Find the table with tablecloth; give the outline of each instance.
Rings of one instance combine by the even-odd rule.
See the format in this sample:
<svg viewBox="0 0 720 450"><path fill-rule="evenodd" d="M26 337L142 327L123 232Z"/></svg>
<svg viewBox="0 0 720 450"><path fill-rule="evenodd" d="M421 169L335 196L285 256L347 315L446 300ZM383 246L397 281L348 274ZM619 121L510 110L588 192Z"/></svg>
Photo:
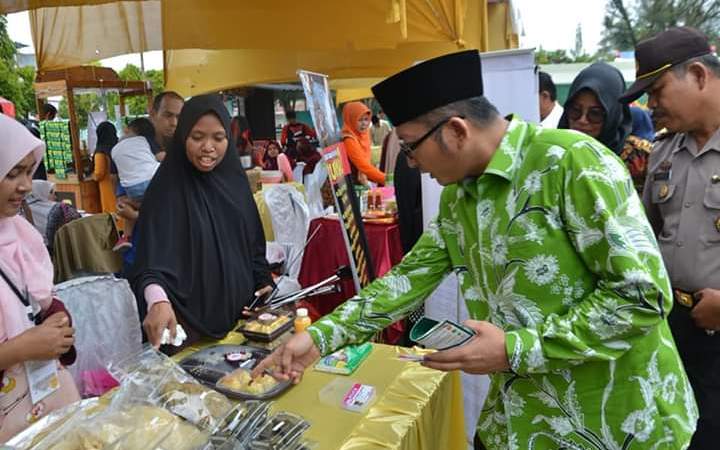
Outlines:
<svg viewBox="0 0 720 450"><path fill-rule="evenodd" d="M311 237L319 226L320 230L308 245L303 256L302 264L298 280L303 287L312 285L333 275L339 267L349 265L347 250L343 239L341 227L339 220L334 218L319 218L312 221L307 235ZM398 224L383 224L363 223L373 264L377 277L382 276L403 259L403 253ZM312 312L317 315L323 315L332 311L335 307L356 294L352 279L345 279L340 282L341 292L334 294L327 294L308 298L307 303L311 306Z"/></svg>
<svg viewBox="0 0 720 450"><path fill-rule="evenodd" d="M383 449L406 450L465 450L467 446L464 430L464 418L461 381L458 372L446 373L423 367L416 363L398 360L396 355L406 349L373 343L373 350L369 357L350 378L355 381L374 386L376 390L376 402L364 413L347 412L338 406L327 405L319 401L318 392L335 378L343 376L319 372L312 369L307 370L301 383L277 397L273 407L275 411L286 411L298 414L310 422L311 426L304 436L318 445L313 450L364 450ZM215 344L240 344L245 341L240 333L231 333L220 342L207 341L188 348L173 358L178 361L203 347Z"/></svg>

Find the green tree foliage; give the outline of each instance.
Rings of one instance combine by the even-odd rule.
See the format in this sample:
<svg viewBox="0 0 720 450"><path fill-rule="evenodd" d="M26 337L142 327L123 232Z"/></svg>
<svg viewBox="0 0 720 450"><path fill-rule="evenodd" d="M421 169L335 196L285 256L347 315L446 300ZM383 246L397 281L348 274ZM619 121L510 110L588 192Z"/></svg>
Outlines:
<svg viewBox="0 0 720 450"><path fill-rule="evenodd" d="M86 94L74 95L74 104L78 125L81 129L87 127L88 112L101 110L102 98L94 93L84 93ZM60 117L67 119L69 116L68 104L66 98L63 98L60 103L58 112Z"/></svg>
<svg viewBox="0 0 720 450"><path fill-rule="evenodd" d="M126 102L127 113L131 115L142 115L148 113L147 97L143 96L135 96L127 99ZM150 82L153 94L153 96L163 91L164 87L164 79L162 70L146 70L144 79ZM118 74L122 80L131 81L143 80L141 69L133 64L127 64ZM114 105L119 103L115 94L112 105L114 111Z"/></svg>
<svg viewBox="0 0 720 450"><path fill-rule="evenodd" d="M590 62L598 60L605 60L608 58L603 54L589 55L584 53L576 55L569 54L566 50L563 49L550 51L541 47L536 50L535 55L536 64L540 65L549 64L576 63Z"/></svg>
<svg viewBox="0 0 720 450"><path fill-rule="evenodd" d="M604 51L627 50L632 50L637 42L653 35L668 28L678 26L691 26L699 29L708 35L712 42L717 45L720 40L720 1L716 0L608 0L604 22L603 38L601 44Z"/></svg>
<svg viewBox="0 0 720 450"><path fill-rule="evenodd" d="M7 29L7 20L4 15L0 15L0 96L4 97L14 103L16 108L16 113L18 117L26 117L30 112L34 112L35 108L35 101L34 97L33 84L35 73L34 69L29 67L21 68L17 66L15 57L17 52L15 44L9 36Z"/></svg>

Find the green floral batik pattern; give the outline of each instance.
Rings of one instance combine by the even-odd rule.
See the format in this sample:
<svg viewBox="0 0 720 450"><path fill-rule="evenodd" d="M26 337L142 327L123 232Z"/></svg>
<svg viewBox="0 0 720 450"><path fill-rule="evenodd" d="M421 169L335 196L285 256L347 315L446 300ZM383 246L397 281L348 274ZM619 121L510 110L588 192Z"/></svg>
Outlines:
<svg viewBox="0 0 720 450"><path fill-rule="evenodd" d="M309 328L312 337L324 355L346 344L365 341L377 331L413 311L451 270L457 274L471 318L490 321L506 331L506 349L512 370L491 376L491 387L477 429L487 449L590 449L595 450L686 449L697 421L697 407L665 318L673 304L668 278L652 231L623 163L600 143L582 134L564 130L544 129L513 118L502 142L483 175L444 188L439 215L401 264Z"/></svg>

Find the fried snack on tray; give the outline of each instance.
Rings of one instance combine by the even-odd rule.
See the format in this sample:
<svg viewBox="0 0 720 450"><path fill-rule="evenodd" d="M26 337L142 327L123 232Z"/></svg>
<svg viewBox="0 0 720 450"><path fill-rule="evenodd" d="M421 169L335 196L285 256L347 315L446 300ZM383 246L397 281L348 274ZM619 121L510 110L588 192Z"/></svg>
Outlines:
<svg viewBox="0 0 720 450"><path fill-rule="evenodd" d="M249 371L241 368L230 373L218 381L218 385L231 390L251 395L261 395L271 390L278 384L277 380L268 374L264 374L250 383L252 379Z"/></svg>

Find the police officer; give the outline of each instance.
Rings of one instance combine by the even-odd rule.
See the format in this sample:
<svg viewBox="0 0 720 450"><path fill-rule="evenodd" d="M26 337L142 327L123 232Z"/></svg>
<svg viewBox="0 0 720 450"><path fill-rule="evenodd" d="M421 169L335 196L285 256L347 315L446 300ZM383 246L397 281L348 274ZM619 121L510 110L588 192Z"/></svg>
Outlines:
<svg viewBox="0 0 720 450"><path fill-rule="evenodd" d="M690 449L717 449L720 424L720 333L715 333L720 327L720 64L710 48L707 37L697 30L686 26L667 30L639 43L635 50L637 69L636 80L620 101L630 102L647 92L648 105L659 128L665 128L669 131L656 140L650 157L647 177L643 193L643 202L657 237L672 284L675 301L669 322L698 403L700 418Z"/></svg>

